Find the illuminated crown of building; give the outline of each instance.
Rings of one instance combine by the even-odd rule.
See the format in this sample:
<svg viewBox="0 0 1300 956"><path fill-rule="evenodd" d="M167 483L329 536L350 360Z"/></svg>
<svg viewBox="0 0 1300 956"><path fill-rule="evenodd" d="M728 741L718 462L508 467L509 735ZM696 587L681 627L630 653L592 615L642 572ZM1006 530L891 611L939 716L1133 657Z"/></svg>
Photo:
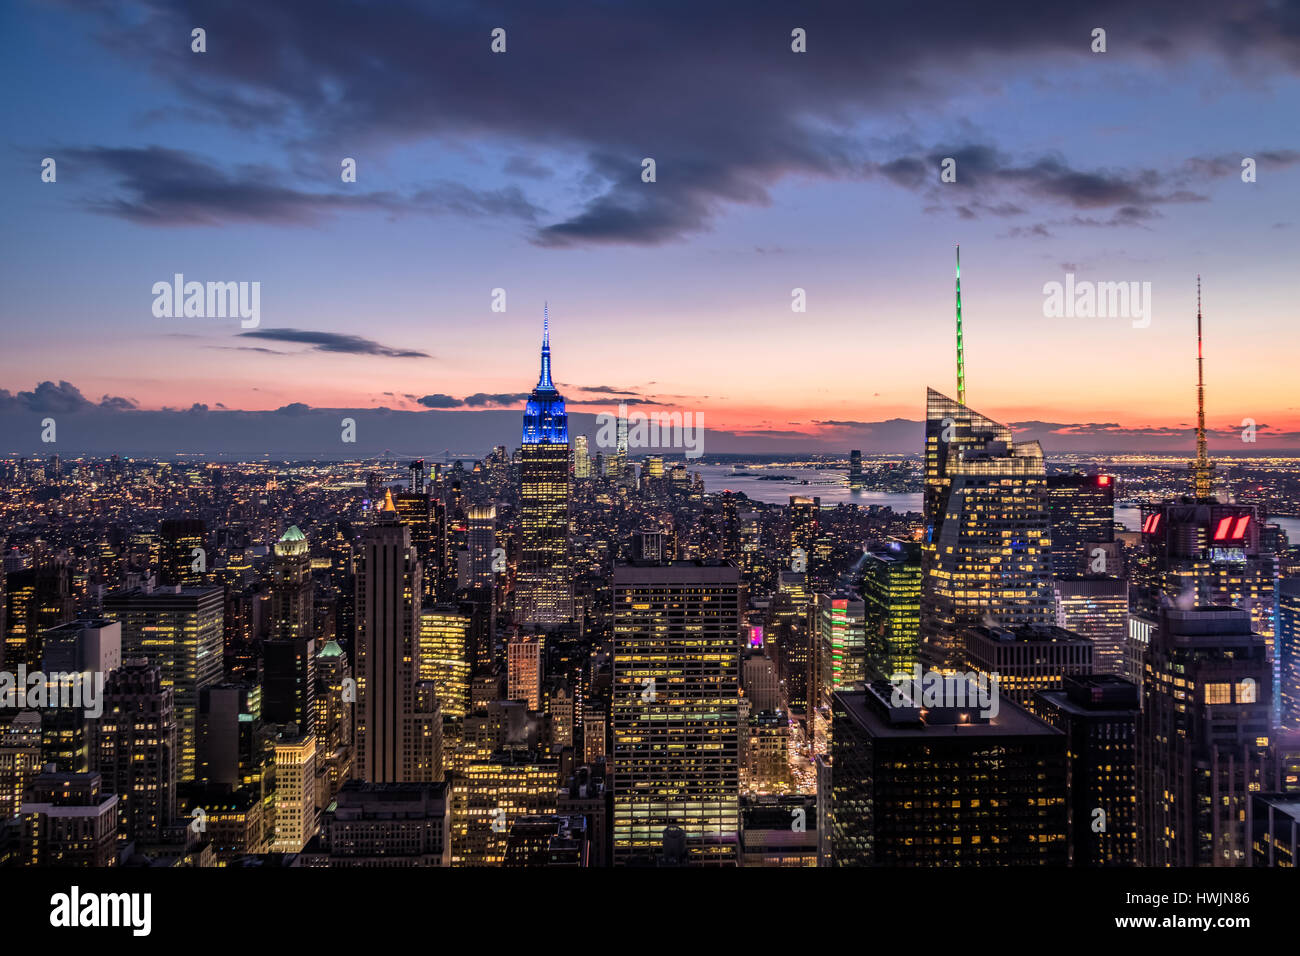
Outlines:
<svg viewBox="0 0 1300 956"><path fill-rule="evenodd" d="M549 318L548 307L544 307L544 327L539 380L525 406L522 433L522 444L568 444L567 417L564 400L553 384L551 374L551 358L549 340Z"/></svg>

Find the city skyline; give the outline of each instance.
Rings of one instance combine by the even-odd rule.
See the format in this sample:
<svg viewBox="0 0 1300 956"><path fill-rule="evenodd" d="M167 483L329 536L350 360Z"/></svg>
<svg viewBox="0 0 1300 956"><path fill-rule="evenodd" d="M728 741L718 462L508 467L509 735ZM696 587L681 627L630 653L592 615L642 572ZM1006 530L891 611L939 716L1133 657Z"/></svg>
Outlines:
<svg viewBox="0 0 1300 956"><path fill-rule="evenodd" d="M1300 409L1289 386L1290 293L1287 236L1295 228L1299 158L1273 118L1298 88L1293 61L1268 4L1245 4L1230 21L1207 4L1194 17L1107 7L1051 17L1006 6L979 12L939 3L933 20L900 15L868 20L848 7L809 14L761 6L739 21L711 12L688 13L671 35L629 10L510 12L506 53L493 55L487 14L391 8L360 22L345 5L286 6L279 21L240 7L191 11L208 25L208 50L191 53L187 15L145 2L114 12L53 7L5 13L10 149L1 160L22 235L0 263L7 348L0 360L0 449L20 452L31 421L53 411L92 417L96 436L157 430L194 435L194 415L250 411L253 425L308 409L405 411L411 438L458 449L473 430L496 433L523 403L542 302L549 299L575 433L583 415L628 405L703 413L724 451L907 450L912 440L888 437L891 422L920 422L924 387L953 389L951 249L964 244L963 304L970 402L1048 450L1181 452L1194 427L1194 276L1204 274L1210 454L1300 448ZM261 321L154 317L150 289L179 273L192 280L261 282ZM1045 284L1079 282L1150 282L1149 321L1046 317ZM618 121L598 123L555 107L589 84L587 70L633 94L605 102ZM666 75L637 43L612 62L632 31L672 45L678 69ZM35 63L57 53L76 66L48 82ZM807 53L790 50L791 26L807 30ZM1098 23L1109 31L1105 54L1089 49ZM418 38L436 36L444 56L426 57ZM42 158L57 160L57 181L41 182ZM343 158L356 160L356 183L339 178ZM1246 418L1259 429L1253 447L1239 440ZM805 291L807 312L791 313L792 290ZM243 54L227 56L235 16ZM1255 182L1242 181L1243 156L1257 163ZM645 157L656 159L656 181L641 181ZM940 180L944 159L955 160L955 182ZM505 290L506 312L492 312L495 289Z"/></svg>

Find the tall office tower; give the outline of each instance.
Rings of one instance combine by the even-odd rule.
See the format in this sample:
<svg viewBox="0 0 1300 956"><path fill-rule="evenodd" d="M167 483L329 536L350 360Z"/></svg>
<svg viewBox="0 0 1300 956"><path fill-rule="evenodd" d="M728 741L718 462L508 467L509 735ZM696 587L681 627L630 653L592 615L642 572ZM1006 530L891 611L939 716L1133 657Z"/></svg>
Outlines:
<svg viewBox="0 0 1300 956"><path fill-rule="evenodd" d="M866 638L866 677L891 679L897 675L910 675L919 660L920 606L922 584L921 549L918 543L894 539L882 548L869 551L864 556L862 593L864 606Z"/></svg>
<svg viewBox="0 0 1300 956"><path fill-rule="evenodd" d="M864 484L862 468L862 455L860 450L850 450L849 477L849 486L851 490L859 490L863 488Z"/></svg>
<svg viewBox="0 0 1300 956"><path fill-rule="evenodd" d="M1065 474L1047 476L1047 501L1050 523L1051 551L1051 571L1055 577L1072 577L1092 573L1108 573L1106 549L1092 546L1112 543L1114 539L1114 482L1110 475Z"/></svg>
<svg viewBox="0 0 1300 956"><path fill-rule="evenodd" d="M1082 867L1129 867L1137 864L1136 771L1136 730L1140 707L1138 687L1117 675L1065 676L1062 690L1040 691L1033 702L1033 710L1039 717L1066 734L1069 851L1071 865Z"/></svg>
<svg viewBox="0 0 1300 956"><path fill-rule="evenodd" d="M117 865L117 840L118 796L103 793L101 777L96 773L65 773L48 768L34 777L21 806L22 827L20 861L22 865L52 867L111 867Z"/></svg>
<svg viewBox="0 0 1300 956"><path fill-rule="evenodd" d="M998 693L1001 699L1010 700L1023 707L1030 708L1035 693L1047 690L1060 690L1066 676L1092 674L1094 648L1090 641L1055 625L1024 625L1010 629L993 625L977 625L964 629L962 636L965 664L978 674L999 677Z"/></svg>
<svg viewBox="0 0 1300 956"><path fill-rule="evenodd" d="M1129 606L1128 583L1125 579L1105 576L1057 578L1054 587L1058 625L1092 642L1094 674L1125 674L1124 661L1129 628Z"/></svg>
<svg viewBox="0 0 1300 956"><path fill-rule="evenodd" d="M164 519L159 526L160 550L159 583L163 586L197 587L204 583L208 547L205 522L200 519Z"/></svg>
<svg viewBox="0 0 1300 956"><path fill-rule="evenodd" d="M613 696L614 864L624 865L661 847L667 827L684 830L691 864L735 864L739 781L739 683L743 590L739 572L733 565L683 561L662 565L618 565L614 570Z"/></svg>
<svg viewBox="0 0 1300 956"><path fill-rule="evenodd" d="M422 495L425 493L425 462L422 458L410 462L408 466L408 490L411 494Z"/></svg>
<svg viewBox="0 0 1300 956"><path fill-rule="evenodd" d="M554 624L567 622L573 617L572 583L570 579L568 539L570 502L569 452L567 418L564 400L552 383L548 317L545 321L540 376L524 411L520 468L520 554L516 580L515 619L520 624Z"/></svg>
<svg viewBox="0 0 1300 956"><path fill-rule="evenodd" d="M352 696L344 681L352 679L352 670L346 654L336 642L330 640L318 651L316 667L316 715L314 723L317 741L317 763L323 770L321 783L323 791L318 806L327 806L330 799L351 775L353 756L353 711Z"/></svg>
<svg viewBox="0 0 1300 956"><path fill-rule="evenodd" d="M265 721L272 724L296 724L305 734L314 731L317 651L314 639L304 635L298 638L271 640L263 644L262 716Z"/></svg>
<svg viewBox="0 0 1300 956"><path fill-rule="evenodd" d="M165 830L176 816L179 741L173 689L163 685L161 668L143 659L129 659L108 678L104 688L103 714L95 723L89 763L91 771L101 774L103 791L119 796L119 837L124 840L131 839L149 843L163 842Z"/></svg>
<svg viewBox="0 0 1300 956"><path fill-rule="evenodd" d="M3 663L9 671L16 672L18 667L25 664L29 670L39 669L42 656L40 634L75 617L75 604L72 588L71 564L64 556L39 560L34 566L15 569L6 573Z"/></svg>
<svg viewBox="0 0 1300 956"><path fill-rule="evenodd" d="M496 574L493 569L494 553L497 547L496 536L496 510L494 504L471 506L468 512L468 540L470 560L470 570L468 586L473 588L492 589L496 582Z"/></svg>
<svg viewBox="0 0 1300 956"><path fill-rule="evenodd" d="M418 781L412 749L416 711L419 613L423 591L422 571L409 526L400 519L390 494L373 525L367 530L358 555L356 575L356 606L357 610L356 669L357 679L356 766L358 778L374 783Z"/></svg>
<svg viewBox="0 0 1300 956"><path fill-rule="evenodd" d="M20 710L6 726L0 727L0 823L18 816L26 789L34 778L42 769L42 734L40 713L34 710Z"/></svg>
<svg viewBox="0 0 1300 956"><path fill-rule="evenodd" d="M618 475L622 475L628 460L628 425L625 405L620 404L616 424L616 466Z"/></svg>
<svg viewBox="0 0 1300 956"><path fill-rule="evenodd" d="M1140 863L1151 866L1250 866L1250 804L1252 791L1261 789L1268 776L1272 677L1265 639L1251 630L1250 615L1236 608L1203 606L1194 609L1162 608L1146 656L1138 740L1138 794Z"/></svg>
<svg viewBox="0 0 1300 956"><path fill-rule="evenodd" d="M509 745L495 751L490 757L472 762L464 769L453 790L452 866L498 866L503 863L510 829L520 816L554 813L559 783L559 768L556 762L539 758L535 749L525 746Z"/></svg>
<svg viewBox="0 0 1300 956"><path fill-rule="evenodd" d="M473 621L472 613L458 605L439 605L422 609L420 616L418 676L420 680L430 681L436 686L443 716L457 719L465 717L471 708L471 679L473 668L473 649L471 645Z"/></svg>
<svg viewBox="0 0 1300 956"><path fill-rule="evenodd" d="M90 672L103 674L105 679L122 663L122 631L121 622L98 618L71 621L45 631L42 636L43 651L40 666L46 674L57 672Z"/></svg>
<svg viewBox="0 0 1300 956"><path fill-rule="evenodd" d="M820 497L790 495L789 500L788 518L790 539L789 543L790 561L800 559L805 562L811 561L815 541L819 536ZM802 571L807 569L807 564L802 568L788 564L791 570Z"/></svg>
<svg viewBox="0 0 1300 956"><path fill-rule="evenodd" d="M440 782L372 784L354 780L346 782L324 814L321 827L321 851L303 856L303 865L337 867L448 867L451 861L451 813L448 784Z"/></svg>
<svg viewBox="0 0 1300 956"><path fill-rule="evenodd" d="M422 601L433 601L450 597L455 585L455 566L448 563L446 514L442 501L427 491L422 493L407 492L389 496L399 520L409 529L410 541L422 566Z"/></svg>
<svg viewBox="0 0 1300 956"><path fill-rule="evenodd" d="M309 544L305 536L296 526L291 526L274 546L272 564L270 636L272 640L289 640L313 637L313 585L311 577L311 560Z"/></svg>
<svg viewBox="0 0 1300 956"><path fill-rule="evenodd" d="M1067 861L1066 735L1016 706L1004 702L992 717L969 708L894 706L892 684L880 680L861 692L840 692L834 695L831 773L831 841L834 866L1064 866Z"/></svg>
<svg viewBox="0 0 1300 956"><path fill-rule="evenodd" d="M1010 443L1009 430L932 391L928 391L926 515L927 538L923 545L923 585L921 615L923 654L939 667L957 666L960 657L959 634L964 627L989 619L998 625L1053 624L1056 618L1049 561L1050 538L1045 467L1038 442Z"/></svg>
<svg viewBox="0 0 1300 956"><path fill-rule="evenodd" d="M592 474L592 460L589 452L588 439L586 435L577 435L574 439L574 467L573 472L576 479L583 480L590 479Z"/></svg>
<svg viewBox="0 0 1300 956"><path fill-rule="evenodd" d="M254 684L222 683L203 688L199 703L196 781L210 787L233 790L255 780L260 783L265 766L274 756L269 744L274 740L274 731L265 727L261 719L261 688Z"/></svg>
<svg viewBox="0 0 1300 956"><path fill-rule="evenodd" d="M662 479L664 476L664 460L662 456L647 456L644 460L644 477L655 479Z"/></svg>
<svg viewBox="0 0 1300 956"><path fill-rule="evenodd" d="M721 526L720 555L723 560L739 564L741 557L741 542L738 497L736 493L729 491L724 491L721 496L721 505L722 519Z"/></svg>
<svg viewBox="0 0 1300 956"><path fill-rule="evenodd" d="M836 691L862 689L865 679L866 657L865 603L846 591L833 594L818 594L816 598L816 632L814 645L813 682L816 688L816 699L814 737L819 743L818 750L823 750L829 728L831 697Z"/></svg>
<svg viewBox="0 0 1300 956"><path fill-rule="evenodd" d="M224 592L221 587L152 590L135 589L109 595L104 602L105 615L122 622L122 658L144 658L161 668L163 684L174 689L180 741L179 781L188 782L196 779L197 721L199 700L202 690L221 680L223 643Z"/></svg>
<svg viewBox="0 0 1300 956"><path fill-rule="evenodd" d="M1275 637L1274 611L1276 558L1260 546L1261 523L1254 505L1222 504L1211 501L1192 502L1184 501L1159 504L1142 510L1142 545L1132 573L1132 607L1135 613L1154 619L1162 605L1169 603L1204 605L1230 605L1249 610L1253 629L1271 645Z"/></svg>
<svg viewBox="0 0 1300 956"><path fill-rule="evenodd" d="M816 699L815 692L809 685L809 673L813 659L810 620L814 595L806 588L806 574L783 570L778 576L779 586L772 606L773 632L768 641L776 647L778 672L785 689L786 706L792 712L805 715Z"/></svg>
<svg viewBox="0 0 1300 956"><path fill-rule="evenodd" d="M1300 578L1290 578L1278 582L1278 627L1277 652L1280 676L1281 721L1284 727L1292 729L1300 728Z"/></svg>
<svg viewBox="0 0 1300 956"><path fill-rule="evenodd" d="M541 705L541 686L543 663L543 642L540 636L535 634L519 634L511 638L507 646L507 691L509 699L525 701L529 710L538 711Z"/></svg>
<svg viewBox="0 0 1300 956"><path fill-rule="evenodd" d="M317 831L316 776L316 740L314 735L291 729L279 735L275 743L275 766L276 788L275 811L275 834L271 852L299 853Z"/></svg>

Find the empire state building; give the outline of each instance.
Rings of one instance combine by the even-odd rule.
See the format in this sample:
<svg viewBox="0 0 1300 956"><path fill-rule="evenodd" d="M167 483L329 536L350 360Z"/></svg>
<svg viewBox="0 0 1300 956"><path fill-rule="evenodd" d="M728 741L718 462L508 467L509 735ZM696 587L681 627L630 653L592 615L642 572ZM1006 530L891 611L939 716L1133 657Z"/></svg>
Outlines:
<svg viewBox="0 0 1300 956"><path fill-rule="evenodd" d="M573 613L568 548L569 505L571 485L567 417L564 400L552 383L548 312L544 314L544 329L539 380L525 407L522 432L521 467L521 548L516 590L515 619L520 624L556 624L570 621Z"/></svg>

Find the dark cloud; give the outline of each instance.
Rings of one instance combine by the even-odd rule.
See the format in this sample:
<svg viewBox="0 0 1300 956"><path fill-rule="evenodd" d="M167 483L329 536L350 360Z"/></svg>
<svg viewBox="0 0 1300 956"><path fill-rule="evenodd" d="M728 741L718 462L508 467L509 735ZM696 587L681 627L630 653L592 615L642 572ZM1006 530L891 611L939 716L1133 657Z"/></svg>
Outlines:
<svg viewBox="0 0 1300 956"><path fill-rule="evenodd" d="M430 354L417 350L389 348L371 340L359 336L317 331L287 328L269 328L242 332L240 336L311 345L313 351L400 358L430 358Z"/></svg>
<svg viewBox="0 0 1300 956"><path fill-rule="evenodd" d="M446 409L462 407L464 403L461 399L457 399L445 394L432 394L415 399L419 404L431 409Z"/></svg>
<svg viewBox="0 0 1300 956"><path fill-rule="evenodd" d="M381 211L390 215L414 213L472 216L510 216L533 222L539 213L516 187L487 191L475 190L461 184L445 182L406 196L383 192L311 192L279 185L280 174L267 167L243 166L231 174L185 151L153 146L142 148L86 148L67 151L70 161L103 170L115 179L119 195L91 201L93 211L150 226L210 226L248 222L283 225L310 225L347 210Z"/></svg>
<svg viewBox="0 0 1300 956"><path fill-rule="evenodd" d="M104 395L98 403L89 400L77 388L67 381L61 380L56 384L51 381L42 381L31 391L12 393L6 389L0 389L0 410L13 410L40 413L67 413L97 408L109 411L123 411L135 409L138 403L128 398Z"/></svg>
<svg viewBox="0 0 1300 956"><path fill-rule="evenodd" d="M1300 16L1294 3L1204 0L1104 0L1076 7L1017 0L992 6L960 0L879 6L836 0L800 7L772 0L735 5L669 0L649 5L513 0L491 6L405 2L359 5L350 0L145 1L89 5L106 46L164 77L190 116L215 117L237 129L265 132L335 163L323 180L337 176L339 143L368 143L378 148L417 141L494 137L514 147L506 174L535 181L545 168L527 150L559 150L580 160L573 207L531 233L537 244L664 243L703 230L730 204L766 204L770 188L784 176L855 177L879 172L915 190L933 170L928 156L880 156L851 132L864 117L899 115L917 103L938 107L970 88L970 76L992 86L1069 57L1102 78L1115 61L1225 58L1241 72L1300 67ZM125 198L114 212L147 221L191 221L272 215L296 222L346 206L343 196L295 193L258 177L206 177L206 189L191 190L175 175L161 187L137 171L125 173ZM1014 166L1000 180L1025 200L1037 198L1083 209L1149 208L1152 194L1187 202L1136 172L1071 169L1049 158ZM442 205L489 214L499 208L526 219L538 213L519 193L456 196L453 189ZM959 175L997 181L993 147L971 145L959 150ZM954 205L957 216L1013 215L1020 198L983 203L972 198ZM206 24L209 54L197 58L181 43L195 22ZM1091 29L1106 24L1112 49L1104 58L1088 52ZM489 53L490 30L508 27L508 53ZM790 30L796 24L807 29L808 53L791 53ZM657 161L657 183L641 182L641 160L649 155ZM345 202L382 206L397 199L371 193Z"/></svg>
<svg viewBox="0 0 1300 956"><path fill-rule="evenodd" d="M531 394L526 392L519 393L475 393L464 398L461 403L467 407L477 408L495 406L511 406L526 402Z"/></svg>

